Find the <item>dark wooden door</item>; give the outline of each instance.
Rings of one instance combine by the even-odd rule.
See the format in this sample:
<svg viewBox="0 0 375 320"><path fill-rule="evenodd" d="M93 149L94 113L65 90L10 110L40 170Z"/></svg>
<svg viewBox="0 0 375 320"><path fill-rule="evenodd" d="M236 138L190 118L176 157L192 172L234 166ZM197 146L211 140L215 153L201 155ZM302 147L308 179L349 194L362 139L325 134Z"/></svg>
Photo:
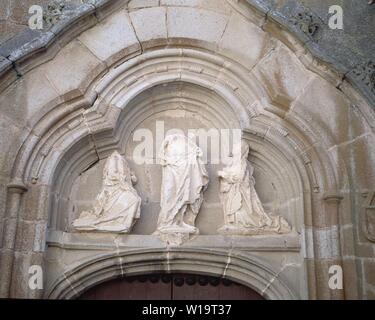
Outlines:
<svg viewBox="0 0 375 320"><path fill-rule="evenodd" d="M182 274L166 275L152 275L125 278L109 281L90 289L79 298L85 300L180 300L263 300L264 298L252 289L225 279L212 277Z"/></svg>

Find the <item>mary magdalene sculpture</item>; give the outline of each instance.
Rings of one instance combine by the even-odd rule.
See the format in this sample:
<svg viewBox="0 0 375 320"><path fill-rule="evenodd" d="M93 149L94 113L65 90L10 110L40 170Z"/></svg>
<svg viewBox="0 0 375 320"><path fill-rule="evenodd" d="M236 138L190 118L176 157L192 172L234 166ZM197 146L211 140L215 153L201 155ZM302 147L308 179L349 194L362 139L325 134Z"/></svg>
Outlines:
<svg viewBox="0 0 375 320"><path fill-rule="evenodd" d="M130 169L125 159L116 151L108 158L103 171L103 184L102 189L97 197L92 210L82 212L79 218L73 222L73 228L79 231L113 232L118 233L129 233L137 220L140 216L141 200L133 186L138 181Z"/></svg>
<svg viewBox="0 0 375 320"><path fill-rule="evenodd" d="M192 140L181 134L174 134L166 137L162 145L161 151L159 156L161 161L162 169L162 177L160 210L156 233L166 242L173 245L178 245L187 240L191 234L198 234L199 230L195 226L195 221L201 207L203 200L203 194L207 187L209 181L207 172L202 159L202 151Z"/></svg>
<svg viewBox="0 0 375 320"><path fill-rule="evenodd" d="M238 235L278 234L288 233L291 231L291 227L283 217L266 213L255 189L255 180L253 176L254 170L248 159L250 149L248 143L242 141L241 146L235 146L233 154L233 163L218 173L220 181L220 196L224 212L224 226L218 230L221 234Z"/></svg>

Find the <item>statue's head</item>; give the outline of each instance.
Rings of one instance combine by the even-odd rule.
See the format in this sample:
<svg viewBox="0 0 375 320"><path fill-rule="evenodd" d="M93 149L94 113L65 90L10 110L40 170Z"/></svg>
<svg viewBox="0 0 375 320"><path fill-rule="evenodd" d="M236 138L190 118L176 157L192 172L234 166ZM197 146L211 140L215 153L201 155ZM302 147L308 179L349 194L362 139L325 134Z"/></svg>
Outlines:
<svg viewBox="0 0 375 320"><path fill-rule="evenodd" d="M238 163L242 159L247 159L248 156L250 151L250 147L248 142L242 139L240 142L234 144L233 149L233 153L234 163Z"/></svg>
<svg viewBox="0 0 375 320"><path fill-rule="evenodd" d="M104 177L105 183L120 181L124 180L125 178L128 174L128 167L126 162L124 158L120 154L117 150L111 154L111 155L107 160L104 170Z"/></svg>
<svg viewBox="0 0 375 320"><path fill-rule="evenodd" d="M201 153L201 152L197 145L190 138L183 134L175 133L176 134L171 134L166 137L163 143L159 154L159 158L163 160L167 158L184 158L188 159L190 154L196 159L196 155Z"/></svg>

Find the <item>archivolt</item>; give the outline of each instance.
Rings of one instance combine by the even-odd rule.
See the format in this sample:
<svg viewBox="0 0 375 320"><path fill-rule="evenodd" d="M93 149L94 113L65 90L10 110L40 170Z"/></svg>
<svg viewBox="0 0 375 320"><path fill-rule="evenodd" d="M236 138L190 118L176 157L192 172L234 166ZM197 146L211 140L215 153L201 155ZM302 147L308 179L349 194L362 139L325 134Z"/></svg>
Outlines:
<svg viewBox="0 0 375 320"><path fill-rule="evenodd" d="M68 270L46 290L45 298L54 299L73 299L78 297L86 290L106 281L120 277L154 273L174 273L185 272L223 277L252 288L267 299L274 300L288 300L297 298L296 294L285 284L279 272L275 271L258 258L246 256L238 253L232 255L226 251L202 249L190 249L177 248L166 250L138 250L100 255L83 262L79 265Z"/></svg>
<svg viewBox="0 0 375 320"><path fill-rule="evenodd" d="M121 124L128 120L123 116L130 112L128 108L133 100L149 89L162 84L171 83L190 83L215 93L221 100L225 101L228 110L219 110L236 122L241 129L263 138L282 141L283 149L290 149L296 157L312 164L316 179L322 179L312 183L326 190L336 190L336 174L333 164L330 168L326 163L332 163L327 155L314 153L313 149L315 141L319 141L319 133L314 131L309 125L296 118L286 119L281 128L279 116L261 107L265 105L272 106L271 100L256 79L241 70L240 66L230 60L193 49L164 49L146 53L110 70L105 76L90 85L85 95L62 108L56 108L42 118L34 129L35 135L31 134L18 155L13 175L27 182L36 182L51 186L57 166L74 159L74 164L77 165L77 151L83 155L95 155L82 163L81 170L90 165L99 158L104 158L113 147L118 143Z"/></svg>
<svg viewBox="0 0 375 320"><path fill-rule="evenodd" d="M278 178L280 190L284 193L281 197L296 214L304 212L304 221L312 221L311 199L306 199L304 195L327 190L337 191L335 166L327 154L317 152L314 145L315 141L320 141L318 132L298 118L285 118L281 127L279 110L253 75L249 75L239 64L224 57L201 50L195 49L168 48L155 50L145 53L109 70L105 75L90 84L85 95L64 106L62 113L58 107L40 120L34 131L39 132L37 136L31 135L17 158L14 174L31 186L35 184L49 186L52 201L52 206L45 215L55 220L59 207L58 198L63 197L71 187L75 177L119 147L124 148L124 141L129 138L132 126L152 113L145 103L136 110L134 101L140 100L152 89L165 84L178 84L195 87L212 95L212 99L202 103L191 97L183 97L191 105L198 105L200 113L213 121L215 127L221 127L224 121L229 128L239 128L243 130L244 137L253 142L255 165L273 173ZM157 105L162 105L163 97L159 97L161 101Z"/></svg>
<svg viewBox="0 0 375 320"><path fill-rule="evenodd" d="M213 51L210 43L199 42L200 48L182 48L184 39L180 39L179 47L174 47L173 39L168 39L170 45L164 49L147 47L147 51L118 65L111 66L89 83L84 92L77 96L78 88L74 93L68 92L65 97L75 97L70 100L40 109L49 111L32 121L32 129L19 152L12 173L12 188L18 187L15 182L24 182L30 190L44 185L50 193L53 187L56 193L63 192L77 175L108 155L114 149L120 146L123 133L128 134L126 128L134 120L140 121L150 111L146 108L131 110L135 100L153 88L164 84L183 83L194 86L211 93L220 106L224 116L211 117L217 125L224 119L229 120L231 126L241 128L253 147L253 158L257 165L265 171L271 171L278 179L284 193L291 199L302 197L294 209L297 213L304 212L304 221L311 223L313 213L311 206L314 194L321 196L323 192L337 193L338 166L326 151L317 149L316 141L324 141L317 127L303 120L296 114L289 116L279 106L285 102L275 101L275 96L271 97L268 90L260 85L260 81L242 65ZM128 268L133 258L136 263L129 273L152 271L150 266L177 272L182 265L186 271L207 272L205 266L212 264L217 270L216 274L221 274L228 258L226 253L203 250L199 254L177 249L173 251L149 251L122 253L122 257L129 262L124 264L118 256L104 256L75 268L66 276L69 280L60 279L48 297L72 297L83 288L93 285L92 277L98 277L100 282L120 275L119 266ZM272 279L278 281L276 273L261 264L240 256L230 258L235 261L229 265L227 276L252 287L256 290L263 290ZM272 285L265 293L268 298L293 297L288 289L280 283L279 287ZM15 196L9 206L17 213L21 196ZM199 105L207 116L212 115L214 105ZM42 216L48 216L52 211L46 206L46 213ZM39 201L45 201L45 195L40 195ZM189 102L192 106L198 102L190 99ZM339 163L345 173L345 164ZM179 258L184 262L179 266ZM32 196L27 192L24 197ZM73 284L74 291L69 284Z"/></svg>

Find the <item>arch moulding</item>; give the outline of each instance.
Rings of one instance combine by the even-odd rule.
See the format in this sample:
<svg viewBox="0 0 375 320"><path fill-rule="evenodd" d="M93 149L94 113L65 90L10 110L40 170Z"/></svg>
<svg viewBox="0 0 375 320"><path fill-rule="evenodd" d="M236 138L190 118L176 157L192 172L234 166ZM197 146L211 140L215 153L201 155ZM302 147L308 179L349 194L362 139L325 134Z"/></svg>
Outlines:
<svg viewBox="0 0 375 320"><path fill-rule="evenodd" d="M35 106L36 113L28 116L22 142L15 154L8 184L4 234L11 235L5 242L1 268L9 268L0 277L2 296L60 298L71 299L97 284L114 278L154 272L192 272L225 277L250 287L270 299L344 298L344 294L332 292L327 286L326 276L318 280L317 273L325 274L328 264L342 265L342 246L348 239L340 237L341 202L345 202L345 210L351 212L350 181L346 162L333 152L337 138L327 123L316 123L313 113L307 112L314 98L312 89L316 83L332 87L335 97L329 97L329 101L338 99L344 108L350 108L351 91L343 93L335 89L339 80L336 74L306 53L302 45L286 32L269 26L264 32L263 23L253 11L234 10L232 0L227 12L217 12L213 9L191 8L190 14L203 14L217 23L226 26L218 38L208 39L193 32L173 36L171 32L148 39L136 25L135 15L166 8L140 8L130 12L125 5L119 14L113 12L87 30L83 30L62 45L61 51L42 64L39 55L37 64L28 71L25 82L54 68L65 69L64 55L84 51L80 66L89 55L94 62L83 71L80 80L64 88L58 80L49 79L58 95ZM69 209L72 191L80 177L98 169L101 164L115 149L126 155L133 131L153 116L182 109L187 113L200 113L201 118L214 128L238 128L252 147L251 160L261 180L273 188L277 199L268 200L270 207L284 213L294 228L292 236L259 240L223 238L209 232L180 248L165 247L156 242L149 232L139 232L126 238L114 235L99 236L92 243L88 234L74 234L69 227L74 211ZM108 32L106 23L118 23L117 14L130 19L136 43L119 48L106 57L100 57L95 31ZM238 48L224 40L233 23L233 16L239 18L254 38L254 46L259 45L256 57L238 53ZM27 272L19 277L17 263L24 267L36 262L45 266L47 275L45 292L29 292L25 285ZM363 114L369 113L369 107L362 99ZM168 13L188 9L170 6ZM62 69L61 78L76 75ZM27 226L30 230L30 239L23 241ZM129 240L131 244L126 251L120 244ZM72 250L81 256L77 261L70 256ZM6 89L5 94L17 87L17 83ZM209 248L202 244L207 240L209 244L219 243Z"/></svg>

